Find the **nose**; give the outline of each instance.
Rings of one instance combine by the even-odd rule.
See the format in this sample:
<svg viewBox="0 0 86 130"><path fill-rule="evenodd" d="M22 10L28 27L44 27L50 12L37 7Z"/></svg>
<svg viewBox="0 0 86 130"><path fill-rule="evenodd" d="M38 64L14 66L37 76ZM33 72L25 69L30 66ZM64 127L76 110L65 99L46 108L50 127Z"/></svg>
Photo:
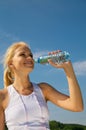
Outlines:
<svg viewBox="0 0 86 130"><path fill-rule="evenodd" d="M34 58L30 55L28 55L27 54L26 59L32 59Z"/></svg>
<svg viewBox="0 0 86 130"><path fill-rule="evenodd" d="M26 56L26 59L32 59L31 56Z"/></svg>

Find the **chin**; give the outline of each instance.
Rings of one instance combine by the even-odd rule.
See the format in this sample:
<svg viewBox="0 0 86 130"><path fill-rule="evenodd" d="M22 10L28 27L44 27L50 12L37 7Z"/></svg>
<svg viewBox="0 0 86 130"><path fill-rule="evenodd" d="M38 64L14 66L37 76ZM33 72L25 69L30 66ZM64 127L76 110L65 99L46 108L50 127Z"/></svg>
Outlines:
<svg viewBox="0 0 86 130"><path fill-rule="evenodd" d="M30 69L30 67L27 69L28 73L29 73L33 71L34 67L31 67Z"/></svg>

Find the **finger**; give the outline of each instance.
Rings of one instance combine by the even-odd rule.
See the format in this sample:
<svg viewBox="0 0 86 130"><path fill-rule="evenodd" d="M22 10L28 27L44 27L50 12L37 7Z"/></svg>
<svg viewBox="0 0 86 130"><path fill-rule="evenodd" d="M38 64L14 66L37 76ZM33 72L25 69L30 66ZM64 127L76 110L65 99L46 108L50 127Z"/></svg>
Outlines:
<svg viewBox="0 0 86 130"><path fill-rule="evenodd" d="M51 66L52 64L52 66L57 68L61 68L61 65L55 62L53 62L50 58L48 61Z"/></svg>
<svg viewBox="0 0 86 130"><path fill-rule="evenodd" d="M49 55L56 54L63 51L60 50L56 50L48 53Z"/></svg>

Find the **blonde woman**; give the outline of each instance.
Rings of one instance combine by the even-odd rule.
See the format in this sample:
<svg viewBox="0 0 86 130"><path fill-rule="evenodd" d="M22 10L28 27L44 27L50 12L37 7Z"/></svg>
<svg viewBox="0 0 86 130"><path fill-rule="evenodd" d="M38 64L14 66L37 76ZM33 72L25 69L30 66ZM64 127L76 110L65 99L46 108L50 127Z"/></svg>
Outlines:
<svg viewBox="0 0 86 130"><path fill-rule="evenodd" d="M30 48L29 48L28 44L27 44L23 42L17 42L19 43L12 44L7 50L6 55L5 53L4 68L4 84L5 88L2 90L0 90L0 130L4 130L5 122L9 130L50 130L49 125L49 117L47 105L47 102L50 101L56 105L67 110L78 112L82 111L83 109L83 104L82 97L79 85L76 78L72 65L73 64L69 61L61 64L55 64L53 61L49 60L49 64L54 67L63 69L66 75L68 83L69 91L70 95L66 95L60 92L50 85L50 84L42 82L37 84L30 81L29 75L32 71L34 68L34 64L33 55ZM53 53L57 53L57 50L56 52Z"/></svg>

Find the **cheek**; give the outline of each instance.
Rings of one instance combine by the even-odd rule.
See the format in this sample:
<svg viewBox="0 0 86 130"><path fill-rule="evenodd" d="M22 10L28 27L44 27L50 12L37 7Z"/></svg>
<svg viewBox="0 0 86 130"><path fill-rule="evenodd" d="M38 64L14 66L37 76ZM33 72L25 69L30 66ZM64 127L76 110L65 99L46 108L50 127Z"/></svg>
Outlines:
<svg viewBox="0 0 86 130"><path fill-rule="evenodd" d="M20 68L23 64L22 60L20 59L16 59L16 57L13 61L13 65L17 68Z"/></svg>

